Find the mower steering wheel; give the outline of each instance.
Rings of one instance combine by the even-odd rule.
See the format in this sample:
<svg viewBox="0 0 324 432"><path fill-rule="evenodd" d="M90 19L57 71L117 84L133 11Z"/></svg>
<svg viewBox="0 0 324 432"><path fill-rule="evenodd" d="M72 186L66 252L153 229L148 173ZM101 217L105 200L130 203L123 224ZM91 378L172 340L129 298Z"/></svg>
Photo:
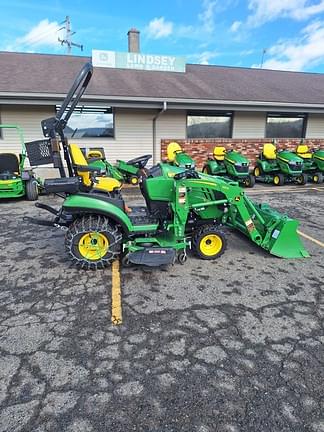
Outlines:
<svg viewBox="0 0 324 432"><path fill-rule="evenodd" d="M145 155L132 159L127 162L127 164L132 165L133 165L138 168L141 169L145 167L148 161L152 156L151 154L146 154L148 155Z"/></svg>
<svg viewBox="0 0 324 432"><path fill-rule="evenodd" d="M185 178L188 179L192 178L193 179L198 179L200 178L198 172L194 170L185 170L185 171L178 173L174 176L175 181L176 180L180 180Z"/></svg>

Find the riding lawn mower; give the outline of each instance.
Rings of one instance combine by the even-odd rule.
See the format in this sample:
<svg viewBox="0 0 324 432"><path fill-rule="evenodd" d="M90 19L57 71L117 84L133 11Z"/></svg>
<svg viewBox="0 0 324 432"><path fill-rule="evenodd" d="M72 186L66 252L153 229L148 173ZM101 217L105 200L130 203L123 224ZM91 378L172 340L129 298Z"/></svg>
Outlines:
<svg viewBox="0 0 324 432"><path fill-rule="evenodd" d="M277 186L283 185L286 183L294 183L300 185L305 185L307 182L307 176L303 171L303 159L291 151L285 150L277 151L276 146L272 143L265 143L263 149L256 162L256 165L254 169L254 174L257 182L272 183Z"/></svg>
<svg viewBox="0 0 324 432"><path fill-rule="evenodd" d="M311 152L307 145L301 143L301 144L297 146L296 151L296 155L303 159L303 171L307 176L308 180L318 184L323 182L324 176L324 149L318 149Z"/></svg>
<svg viewBox="0 0 324 432"><path fill-rule="evenodd" d="M112 188L110 192L96 189L96 169L81 165L77 160L71 161L69 150L73 144L69 146L63 131L68 119L83 93L92 75L92 65L88 63L82 68L62 105L65 109L54 118L42 120L43 133L47 139L47 154L61 171L61 178L45 180L45 187L48 192L58 193L64 200L60 209L37 203L37 207L47 210L55 215L52 221L36 221L44 225L62 227L66 229L65 246L71 260L78 266L85 269L104 268L121 256L124 265L135 264L154 266L186 262L188 247L201 259L212 260L222 255L226 247L226 237L223 230L226 226L240 231L257 245L274 255L287 258L309 257L297 234L298 221L278 213L265 204L258 204L249 199L237 183L225 178L213 177L193 170L164 163L157 164L148 170L147 177L142 177L140 187L146 206L127 208L118 187ZM66 178L60 154L60 146L63 146L65 160L71 176ZM86 172L91 184L85 187L83 177L79 175L72 175L76 172L80 174Z"/></svg>
<svg viewBox="0 0 324 432"><path fill-rule="evenodd" d="M225 176L231 179L239 182L242 186L249 187L253 187L255 183L255 177L250 173L249 168L249 160L240 153L234 150L226 151L225 147L215 147L213 151L213 155L208 159L203 168L203 172L207 174L221 176Z"/></svg>
<svg viewBox="0 0 324 432"><path fill-rule="evenodd" d="M0 153L0 199L17 198L26 196L27 200L37 200L40 186L41 187L40 181L36 178L34 172L30 169L25 169L26 154L26 150L23 133L22 129L17 125L12 125L8 124L6 125L0 125L0 130L15 130L19 138L21 146L21 152L18 159L17 154L11 153Z"/></svg>

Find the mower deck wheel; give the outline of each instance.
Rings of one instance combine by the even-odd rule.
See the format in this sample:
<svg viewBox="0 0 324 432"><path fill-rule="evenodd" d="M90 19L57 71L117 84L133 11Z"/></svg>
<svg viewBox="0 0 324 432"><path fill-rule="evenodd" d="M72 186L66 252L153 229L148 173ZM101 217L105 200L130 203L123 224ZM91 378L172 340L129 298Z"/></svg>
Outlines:
<svg viewBox="0 0 324 432"><path fill-rule="evenodd" d="M193 235L192 240L192 248L195 254L200 258L206 260L212 260L220 257L224 252L227 246L227 243L225 235L217 226L213 225L205 225L197 230Z"/></svg>
<svg viewBox="0 0 324 432"><path fill-rule="evenodd" d="M65 241L65 247L73 263L77 266L87 270L89 269L94 270L107 267L119 256L121 249L122 236L118 228L111 224L108 218L97 215L84 215L76 219L70 226L66 234Z"/></svg>
<svg viewBox="0 0 324 432"><path fill-rule="evenodd" d="M27 200L32 201L36 201L38 198L38 189L37 180L36 182L35 178L31 178L30 180L26 181L25 187L26 189L26 194Z"/></svg>
<svg viewBox="0 0 324 432"><path fill-rule="evenodd" d="M276 174L273 178L273 181L274 185L279 186L280 186L284 185L285 181L284 175L280 173Z"/></svg>
<svg viewBox="0 0 324 432"><path fill-rule="evenodd" d="M317 184L319 184L323 182L323 174L321 172L317 172L315 173L314 173L312 177L312 181Z"/></svg>

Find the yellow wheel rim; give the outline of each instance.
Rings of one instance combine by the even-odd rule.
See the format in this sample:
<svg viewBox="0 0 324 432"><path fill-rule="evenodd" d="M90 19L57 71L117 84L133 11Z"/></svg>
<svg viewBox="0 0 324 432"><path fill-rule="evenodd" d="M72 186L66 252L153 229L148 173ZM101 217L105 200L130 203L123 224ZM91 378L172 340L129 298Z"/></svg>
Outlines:
<svg viewBox="0 0 324 432"><path fill-rule="evenodd" d="M280 178L277 176L275 176L273 180L275 185L278 185L280 182Z"/></svg>
<svg viewBox="0 0 324 432"><path fill-rule="evenodd" d="M216 234L208 234L201 239L199 247L200 247L200 251L206 256L211 256L215 255L219 253L222 247L223 243L221 237Z"/></svg>
<svg viewBox="0 0 324 432"><path fill-rule="evenodd" d="M315 183L318 183L318 176L316 175L314 175L313 180Z"/></svg>
<svg viewBox="0 0 324 432"><path fill-rule="evenodd" d="M132 178L131 179L131 184L136 185L138 183L138 179L134 177Z"/></svg>
<svg viewBox="0 0 324 432"><path fill-rule="evenodd" d="M260 176L260 170L257 166L254 171L255 176Z"/></svg>
<svg viewBox="0 0 324 432"><path fill-rule="evenodd" d="M105 256L109 248L109 243L108 239L104 234L97 232L88 232L81 237L78 243L78 248L81 255L84 258L91 261L99 260Z"/></svg>

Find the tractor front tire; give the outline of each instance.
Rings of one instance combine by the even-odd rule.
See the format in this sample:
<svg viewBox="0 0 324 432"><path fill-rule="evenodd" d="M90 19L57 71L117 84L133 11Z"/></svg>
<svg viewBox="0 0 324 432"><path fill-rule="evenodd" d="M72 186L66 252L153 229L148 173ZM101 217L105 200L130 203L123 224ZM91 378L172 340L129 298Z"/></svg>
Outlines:
<svg viewBox="0 0 324 432"><path fill-rule="evenodd" d="M217 226L213 225L205 225L194 232L192 239L192 249L195 254L200 258L206 260L213 260L219 258L223 254L226 249L227 245L227 241L225 235Z"/></svg>
<svg viewBox="0 0 324 432"><path fill-rule="evenodd" d="M285 178L283 174L279 173L275 175L274 174L273 181L274 185L277 186L281 186L285 184Z"/></svg>
<svg viewBox="0 0 324 432"><path fill-rule="evenodd" d="M303 173L299 175L296 179L296 183L299 185L305 185L307 182L308 177L307 176L305 173Z"/></svg>
<svg viewBox="0 0 324 432"><path fill-rule="evenodd" d="M250 188L254 187L256 180L255 181L255 176L253 174L249 174L249 176L245 178L243 183L245 187L249 187Z"/></svg>
<svg viewBox="0 0 324 432"><path fill-rule="evenodd" d="M85 215L76 219L70 226L65 237L65 248L73 263L78 267L87 270L93 270L102 269L109 266L114 260L118 258L121 251L122 235L118 228L112 224L108 218L98 215Z"/></svg>
<svg viewBox="0 0 324 432"><path fill-rule="evenodd" d="M37 180L36 182L35 178L31 178L30 180L26 181L25 187L27 200L32 201L36 201L38 198L38 189Z"/></svg>

